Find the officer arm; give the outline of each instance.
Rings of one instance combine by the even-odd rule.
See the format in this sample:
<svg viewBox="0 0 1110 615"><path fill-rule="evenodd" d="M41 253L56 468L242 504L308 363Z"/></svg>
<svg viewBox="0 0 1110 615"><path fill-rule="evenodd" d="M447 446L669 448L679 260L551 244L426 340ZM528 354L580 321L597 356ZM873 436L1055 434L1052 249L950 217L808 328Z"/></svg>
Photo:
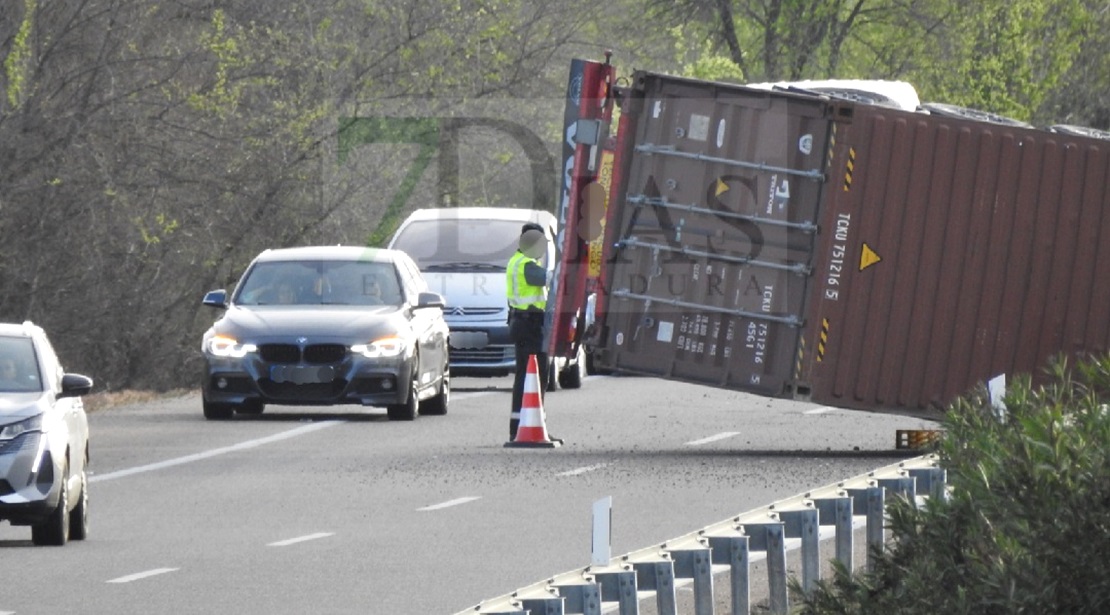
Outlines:
<svg viewBox="0 0 1110 615"><path fill-rule="evenodd" d="M524 268L524 277L528 284L534 286L547 286L547 269L534 262L526 262Z"/></svg>

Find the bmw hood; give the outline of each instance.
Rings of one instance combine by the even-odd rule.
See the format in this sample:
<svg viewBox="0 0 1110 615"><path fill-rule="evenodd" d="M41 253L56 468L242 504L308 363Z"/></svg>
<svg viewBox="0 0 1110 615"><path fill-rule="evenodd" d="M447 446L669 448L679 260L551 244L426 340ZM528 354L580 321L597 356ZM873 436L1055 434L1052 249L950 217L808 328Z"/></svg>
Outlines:
<svg viewBox="0 0 1110 615"><path fill-rule="evenodd" d="M292 337L304 337L310 340L352 343L360 343L377 337L395 333L408 324L398 307L392 306L381 306L352 308L348 306L308 306L304 307L277 306L231 307L212 329L213 333L231 334L245 341L283 340Z"/></svg>
<svg viewBox="0 0 1110 615"><path fill-rule="evenodd" d="M506 275L504 271L497 272L486 271L448 272L425 271L423 274L431 291L441 294L445 299L448 309L453 308L502 308L506 306Z"/></svg>

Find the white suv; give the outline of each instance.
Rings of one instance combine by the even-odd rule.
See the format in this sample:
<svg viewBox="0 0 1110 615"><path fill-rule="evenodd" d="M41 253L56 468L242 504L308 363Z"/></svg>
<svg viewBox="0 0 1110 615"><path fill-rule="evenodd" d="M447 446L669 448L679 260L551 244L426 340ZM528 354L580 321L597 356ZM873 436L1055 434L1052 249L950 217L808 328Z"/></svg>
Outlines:
<svg viewBox="0 0 1110 615"><path fill-rule="evenodd" d="M514 208L473 207L420 209L415 211L398 227L387 247L407 252L419 266L431 290L444 296L447 305L444 312L450 331L450 365L454 375L495 376L511 374L515 368L515 351L508 334L505 266L518 246L522 226L526 223L536 223L543 227L550 241L545 263L549 270L555 267L554 239L557 235L557 218L548 211ZM570 366L558 365L563 370Z"/></svg>

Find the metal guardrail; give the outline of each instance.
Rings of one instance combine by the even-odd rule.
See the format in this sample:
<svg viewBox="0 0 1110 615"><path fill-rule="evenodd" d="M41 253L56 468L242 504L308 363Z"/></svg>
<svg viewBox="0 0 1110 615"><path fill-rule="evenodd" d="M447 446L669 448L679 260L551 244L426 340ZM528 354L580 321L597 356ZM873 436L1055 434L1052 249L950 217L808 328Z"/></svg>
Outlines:
<svg viewBox="0 0 1110 615"><path fill-rule="evenodd" d="M737 615L751 613L751 565L754 560L766 559L769 611L780 614L789 612L786 547L800 548L802 588L811 591L820 578L822 534L833 534L835 559L853 571L854 530L865 526L869 570L875 550L883 549L885 506L889 495L900 494L915 502L945 493L947 476L932 454L894 464L752 510L666 542L617 557L607 566L590 566L564 573L485 601L455 615L595 615L616 610L620 615L638 615L641 601L654 598L655 614L678 615L677 585L692 584L694 615L711 615L715 612L714 575L728 571L730 613Z"/></svg>

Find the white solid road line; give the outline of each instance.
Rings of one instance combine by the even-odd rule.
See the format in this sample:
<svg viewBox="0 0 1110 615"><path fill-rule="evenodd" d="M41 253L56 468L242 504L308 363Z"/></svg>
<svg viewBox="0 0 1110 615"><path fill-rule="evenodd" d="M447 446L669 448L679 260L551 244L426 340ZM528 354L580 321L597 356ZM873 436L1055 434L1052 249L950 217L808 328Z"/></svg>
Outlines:
<svg viewBox="0 0 1110 615"><path fill-rule="evenodd" d="M478 496L471 496L469 497L465 497L459 498L438 504L426 506L427 507L418 508L417 511L432 511L446 508L467 503L481 498Z"/></svg>
<svg viewBox="0 0 1110 615"><path fill-rule="evenodd" d="M818 408L809 410L803 412L803 414L810 415L814 415L828 413L837 410L837 408L826 406Z"/></svg>
<svg viewBox="0 0 1110 615"><path fill-rule="evenodd" d="M159 568L151 570L120 577L106 581L108 583L126 583L179 570L178 568Z"/></svg>
<svg viewBox="0 0 1110 615"><path fill-rule="evenodd" d="M724 432L701 439L688 442L685 445L692 446L696 446L713 442L733 437L739 434L741 432Z"/></svg>
<svg viewBox="0 0 1110 615"><path fill-rule="evenodd" d="M313 423L266 437L242 442L229 446L210 450L169 460L103 474L89 476L89 482L96 482L110 480L198 461L228 453L252 448L302 435L307 433L334 426L346 422L338 420L327 420Z"/></svg>
<svg viewBox="0 0 1110 615"><path fill-rule="evenodd" d="M333 536L335 533L327 532L321 532L303 536L270 543L266 546L277 547L282 547L304 542L323 538Z"/></svg>
<svg viewBox="0 0 1110 615"><path fill-rule="evenodd" d="M555 475L561 477L578 475L597 470L609 466L609 463L596 464L596 465L580 467L578 468L558 473Z"/></svg>

